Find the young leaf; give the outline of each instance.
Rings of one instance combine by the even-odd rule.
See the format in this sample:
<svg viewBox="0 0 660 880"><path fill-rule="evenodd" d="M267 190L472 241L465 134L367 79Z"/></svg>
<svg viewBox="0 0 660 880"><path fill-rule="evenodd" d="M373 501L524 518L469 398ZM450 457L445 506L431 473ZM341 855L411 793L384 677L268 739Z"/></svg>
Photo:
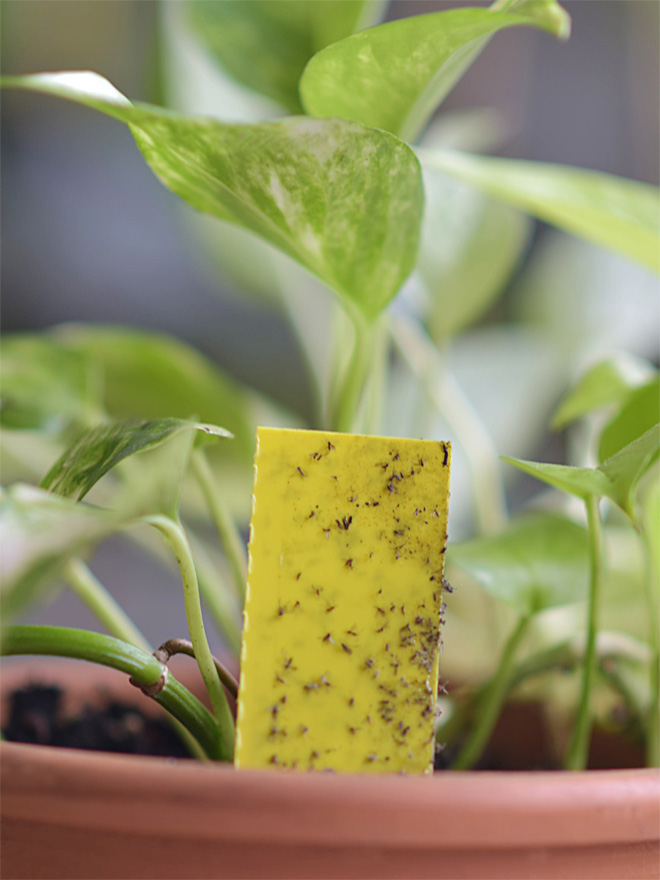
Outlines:
<svg viewBox="0 0 660 880"><path fill-rule="evenodd" d="M374 21L383 4L360 0L315 0L314 4L305 0L253 0L247 3L242 0L195 0L188 5L189 20L198 37L206 46L217 61L239 82L279 103L290 112L299 113L301 109L298 93L298 83L306 63L315 52Z"/></svg>
<svg viewBox="0 0 660 880"><path fill-rule="evenodd" d="M630 394L620 410L604 428L600 436L598 456L600 461L604 461L614 455L625 446L660 421L660 376L656 378Z"/></svg>
<svg viewBox="0 0 660 880"><path fill-rule="evenodd" d="M244 460L252 461L254 434L246 393L229 377L197 351L178 340L161 334L131 328L75 324L57 328L53 333L57 343L76 356L83 356L102 377L103 405L113 419L156 419L168 417L187 419L192 415L204 422L223 424L234 436L236 442L226 445L228 454L240 454Z"/></svg>
<svg viewBox="0 0 660 880"><path fill-rule="evenodd" d="M254 125L224 124L213 119L186 118L146 105L133 105L105 79L89 71L2 78L6 86L53 94L89 106L128 124L150 167L164 184L198 210L245 227L278 247L328 284L349 306L358 309L367 319L374 319L394 296L415 264L423 205L422 173L413 151L391 135L340 119L316 120L292 118Z"/></svg>
<svg viewBox="0 0 660 880"><path fill-rule="evenodd" d="M651 365L627 355L606 358L592 366L562 400L553 415L551 425L554 430L558 430L587 414L602 407L621 402L630 396L631 391L647 380L652 372ZM654 422L660 420L660 414L649 425L645 425L643 429L635 431L629 439L633 439Z"/></svg>
<svg viewBox="0 0 660 880"><path fill-rule="evenodd" d="M570 18L555 0L539 3L518 3L513 14L486 9L456 9L401 19L355 34L324 49L310 60L299 83L303 106L310 115L340 117L389 131L406 141L412 142L441 102L490 37L497 31L516 25L535 26L565 38L570 31Z"/></svg>
<svg viewBox="0 0 660 880"><path fill-rule="evenodd" d="M588 584L588 543L585 529L565 518L545 513L535 513L522 516L512 521L504 532L495 536L477 538L458 545L450 545L448 552L449 562L466 572L494 597L512 606L522 615L533 614L550 607L581 601L585 597Z"/></svg>
<svg viewBox="0 0 660 880"><path fill-rule="evenodd" d="M449 339L482 315L500 293L520 258L528 239L530 224L529 218L461 183L425 168L424 172L425 210L421 243L415 276L421 284L429 305L427 319L430 335L437 342Z"/></svg>
<svg viewBox="0 0 660 880"><path fill-rule="evenodd" d="M94 509L57 496L25 484L15 484L2 495L0 506L0 529L2 533L3 551L0 557L0 595L3 617L7 621L28 606L58 575L70 560L90 552L100 541L114 532L121 523L121 516L113 511Z"/></svg>
<svg viewBox="0 0 660 880"><path fill-rule="evenodd" d="M447 151L418 151L425 167L434 168L465 182L552 225L633 259L657 271L660 267L659 191L655 186L587 170L543 163L484 157Z"/></svg>
<svg viewBox="0 0 660 880"><path fill-rule="evenodd" d="M597 468L585 468L525 461L513 458L503 457L504 461L558 489L585 499L589 496L609 498L619 506L634 520L634 492L638 482L652 463L660 448L660 425L656 425L605 461Z"/></svg>
<svg viewBox="0 0 660 880"><path fill-rule="evenodd" d="M185 431L197 430L223 437L231 436L226 430L217 427L171 418L140 422L116 423L86 430L53 466L42 482L42 487L65 497L76 495L78 500L82 499L97 481L126 457L158 446L167 440Z"/></svg>
<svg viewBox="0 0 660 880"><path fill-rule="evenodd" d="M100 395L101 385L99 374L85 354L68 350L49 337L37 334L12 334L3 339L0 363L2 378L2 407L0 416L3 427L14 429L46 428L54 424L60 429L101 417Z"/></svg>

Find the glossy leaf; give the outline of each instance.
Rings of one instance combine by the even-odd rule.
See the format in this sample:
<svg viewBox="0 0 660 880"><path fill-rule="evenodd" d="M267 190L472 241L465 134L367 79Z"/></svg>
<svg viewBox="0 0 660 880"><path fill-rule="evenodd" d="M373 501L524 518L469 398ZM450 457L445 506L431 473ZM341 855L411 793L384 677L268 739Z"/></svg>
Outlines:
<svg viewBox="0 0 660 880"><path fill-rule="evenodd" d="M634 491L639 481L654 459L660 449L660 425L656 425L605 461L597 468L585 468L526 461L507 457L502 459L517 468L562 491L585 498L590 495L609 498L622 508L634 520Z"/></svg>
<svg viewBox="0 0 660 880"><path fill-rule="evenodd" d="M306 63L314 53L375 20L383 4L366 0L316 0L312 3L307 0L249 0L197 0L189 4L189 19L197 36L219 64L239 82L276 101L290 112L299 113L301 109L298 93L298 83Z"/></svg>
<svg viewBox="0 0 660 880"><path fill-rule="evenodd" d="M411 143L446 95L476 56L491 35L502 29L518 25L535 26L566 38L570 29L570 18L554 0L539 2L515 4L515 12L509 13L486 9L456 9L401 19L355 34L324 49L311 59L301 79L300 92L304 108L311 115L322 117L342 117L391 132Z"/></svg>
<svg viewBox="0 0 660 880"><path fill-rule="evenodd" d="M227 437L231 435L223 428L171 418L140 422L115 423L86 430L54 465L42 482L42 487L65 497L76 496L78 500L82 499L98 480L128 456L151 449L185 431L198 430L218 436Z"/></svg>
<svg viewBox="0 0 660 880"><path fill-rule="evenodd" d="M657 271L660 267L660 230L658 221L660 206L658 188L643 183L597 172L565 166L486 157L446 151L419 152L425 166L436 168L552 225L633 259Z"/></svg>
<svg viewBox="0 0 660 880"><path fill-rule="evenodd" d="M525 216L463 184L428 169L424 169L425 209L422 238L415 275L428 302L427 324L431 335L436 342L445 341L478 319L500 294L519 260L528 239L530 224Z"/></svg>
<svg viewBox="0 0 660 880"><path fill-rule="evenodd" d="M572 422L593 411L609 405L622 402L630 395L632 390L644 383L652 372L650 365L626 355L605 359L592 366L562 400L554 413L551 425L554 430L559 430ZM633 439L654 422L660 419L660 415L641 430L635 431L629 439Z"/></svg>
<svg viewBox="0 0 660 880"><path fill-rule="evenodd" d="M578 602L585 597L588 584L588 547L585 529L565 518L545 513L537 513L520 517L512 521L504 532L495 536L478 538L450 547L448 551L448 561L467 573L494 597L512 606L521 614L525 615L538 612L550 607Z"/></svg>
<svg viewBox="0 0 660 880"><path fill-rule="evenodd" d="M600 437L598 454L601 462L611 457L641 434L650 429L660 421L660 376L656 378L630 394L620 410L604 428Z"/></svg>
<svg viewBox="0 0 660 880"><path fill-rule="evenodd" d="M420 167L411 149L392 136L348 121L293 118L253 125L230 125L211 119L181 117L147 105L133 105L106 80L96 74L80 72L2 78L4 85L53 94L88 106L128 123L141 150L159 179L196 209L250 229L291 256L327 283L347 304L373 320L397 292L415 263L423 205L423 192Z"/></svg>
<svg viewBox="0 0 660 880"><path fill-rule="evenodd" d="M245 460L252 460L254 430L245 391L208 359L181 341L161 334L129 328L75 324L57 328L52 335L69 352L77 356L83 356L102 377L103 407L113 419L156 419L170 417L185 419L193 417L205 422L222 424L235 436L235 442L226 446L227 455L239 455Z"/></svg>
<svg viewBox="0 0 660 880"><path fill-rule="evenodd" d="M53 582L71 559L87 554L103 539L111 534L119 527L122 518L115 512L87 507L25 484L14 484L2 497L0 505L0 530L2 534L3 551L0 557L0 584L3 619L8 620L27 607Z"/></svg>
<svg viewBox="0 0 660 880"><path fill-rule="evenodd" d="M3 427L14 429L46 428L53 427L64 429L72 424L85 423L88 419L100 416L100 378L89 359L81 352L72 352L44 334L14 334L3 337L0 361L0 370L2 377L2 406L0 417Z"/></svg>

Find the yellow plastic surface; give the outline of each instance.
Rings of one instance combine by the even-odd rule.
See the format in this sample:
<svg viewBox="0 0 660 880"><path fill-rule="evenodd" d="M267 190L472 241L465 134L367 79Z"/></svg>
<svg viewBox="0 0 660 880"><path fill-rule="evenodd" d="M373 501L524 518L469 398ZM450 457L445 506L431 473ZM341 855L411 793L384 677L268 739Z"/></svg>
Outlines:
<svg viewBox="0 0 660 880"><path fill-rule="evenodd" d="M347 772L432 772L433 729L438 678L439 638L451 451L450 444L319 432L259 428L257 440L247 596L244 620L235 764L242 768L330 769Z"/></svg>

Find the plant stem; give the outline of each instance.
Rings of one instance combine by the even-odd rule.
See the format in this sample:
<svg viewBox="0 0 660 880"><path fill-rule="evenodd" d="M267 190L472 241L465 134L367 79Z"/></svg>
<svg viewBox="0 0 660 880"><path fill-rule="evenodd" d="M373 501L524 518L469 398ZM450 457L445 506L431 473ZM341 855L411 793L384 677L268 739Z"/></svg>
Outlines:
<svg viewBox="0 0 660 880"><path fill-rule="evenodd" d="M379 320L375 330L374 350L372 366L366 388L366 402L364 418L364 432L371 435L383 433L383 407L387 383L390 349L390 337L383 322Z"/></svg>
<svg viewBox="0 0 660 880"><path fill-rule="evenodd" d="M247 571L247 554L245 545L221 494L218 489L215 477L202 449L193 450L191 458L191 467L213 519L231 571L237 597L243 602L245 598Z"/></svg>
<svg viewBox="0 0 660 880"><path fill-rule="evenodd" d="M197 662L207 689L219 731L221 741L219 747L224 759L231 760L233 756L234 740L234 723L214 662L206 636L201 608L199 589L194 563L186 535L181 525L168 517L159 515L149 517L145 517L143 521L149 523L162 532L171 546L180 570L184 591L184 602L189 631L194 648Z"/></svg>
<svg viewBox="0 0 660 880"><path fill-rule="evenodd" d="M78 559L74 559L67 564L64 574L72 590L87 606L111 635L137 646L148 652L152 649L146 639L103 585L94 575L85 563Z"/></svg>
<svg viewBox="0 0 660 880"><path fill-rule="evenodd" d="M390 331L397 348L409 369L418 380L430 403L447 422L450 429L454 431L466 455L471 472L475 515L479 525L480 532L484 534L495 534L502 530L507 520L506 504L500 464L491 439L481 420L449 372L441 367L440 354L426 334L409 321L398 320L390 322Z"/></svg>
<svg viewBox="0 0 660 880"><path fill-rule="evenodd" d="M477 723L452 765L452 769L463 770L471 768L480 758L487 744L500 713L508 691L513 671L515 657L521 641L527 630L531 617L523 614L519 619L504 648L497 671L487 686L483 699L480 703Z"/></svg>
<svg viewBox="0 0 660 880"><path fill-rule="evenodd" d="M209 758L220 760L229 760L220 747L221 743L217 722L204 706L180 683L169 672L153 655L136 646L107 635L71 628L48 626L10 626L2 633L2 655L27 654L61 656L88 661L117 669L129 675L137 684L146 688L157 688L162 681L162 687L154 698L195 736Z"/></svg>
<svg viewBox="0 0 660 880"><path fill-rule="evenodd" d="M658 609L658 585L655 575L652 554L646 533L642 530L641 534L643 543L645 563L645 596L649 621L649 641L651 653L649 682L650 688L650 699L646 729L646 762L649 767L660 767L660 617Z"/></svg>
<svg viewBox="0 0 660 880"><path fill-rule="evenodd" d="M373 327L360 315L356 313L351 315L354 332L354 343L350 361L345 373L331 419L331 428L336 431L343 432L349 432L353 429L356 416L362 396L371 361L373 346Z"/></svg>
<svg viewBox="0 0 660 880"><path fill-rule="evenodd" d="M175 638L168 640L159 646L153 654L157 659L166 664L172 656L179 654L183 654L190 657L195 658L195 653L194 648L191 642L185 639ZM220 679L224 686L232 696L236 699L238 695L238 684L236 680L229 670L215 657L213 657L214 663Z"/></svg>
<svg viewBox="0 0 660 880"><path fill-rule="evenodd" d="M200 592L202 599L209 611L219 632L225 643L237 658L240 652L241 637L239 615L240 610L236 604L237 600L232 590L225 587L224 580L220 574L217 562L211 558L201 539L195 535L194 531L188 530L188 539L192 549L196 567Z"/></svg>
<svg viewBox="0 0 660 880"><path fill-rule="evenodd" d="M592 723L591 706L591 696L596 668L596 654L597 622L600 600L602 573L602 533L599 509L599 499L594 495L588 495L585 500L588 524L590 567L590 586L588 604L587 631L580 700L575 725L564 763L565 769L580 770L587 768Z"/></svg>

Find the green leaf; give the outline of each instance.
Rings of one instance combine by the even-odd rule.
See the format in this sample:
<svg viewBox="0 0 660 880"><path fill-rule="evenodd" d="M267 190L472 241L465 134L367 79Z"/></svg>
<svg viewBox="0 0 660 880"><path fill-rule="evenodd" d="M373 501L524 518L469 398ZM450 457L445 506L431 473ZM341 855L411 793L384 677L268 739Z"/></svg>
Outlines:
<svg viewBox="0 0 660 880"><path fill-rule="evenodd" d="M415 264L423 206L421 171L413 151L391 135L339 119L319 120L292 118L254 125L224 124L212 119L186 118L146 105L133 105L105 79L88 71L3 78L4 85L57 95L89 106L129 124L140 149L159 180L195 208L251 230L284 251L327 283L349 307L357 308L367 319L374 319L393 298Z"/></svg>
<svg viewBox="0 0 660 880"><path fill-rule="evenodd" d="M592 366L561 401L552 418L551 427L555 430L559 430L574 421L593 411L612 404L620 403L629 397L631 392L648 378L652 371L650 365L628 355L620 355L605 359ZM642 429L634 432L626 442L635 437L660 418L660 414Z"/></svg>
<svg viewBox="0 0 660 880"><path fill-rule="evenodd" d="M188 5L189 20L198 37L224 69L242 84L276 101L290 112L299 113L301 109L298 93L298 83L306 63L312 55L330 43L340 39L374 20L384 4L357 0L315 0L314 4L305 0L253 0L247 3L242 0L196 0Z"/></svg>
<svg viewBox="0 0 660 880"><path fill-rule="evenodd" d="M251 461L253 453L253 427L245 391L204 356L179 340L157 333L120 327L75 324L57 328L52 334L58 343L76 356L83 356L102 377L104 407L113 419L156 419L170 417L185 419L192 417L208 423L222 423L237 441L226 446L227 453Z"/></svg>
<svg viewBox="0 0 660 880"><path fill-rule="evenodd" d="M311 115L341 117L391 132L411 143L458 79L472 62L492 34L507 27L522 25L539 27L565 38L570 30L570 18L556 2L548 0L543 3L519 3L514 14L485 9L456 9L402 19L372 28L335 43L320 52L309 61L300 83L300 92L304 108Z"/></svg>
<svg viewBox="0 0 660 880"><path fill-rule="evenodd" d="M605 427L601 433L598 453L600 462L610 458L640 435L651 428L660 421L660 376L630 394L618 413L614 417Z"/></svg>
<svg viewBox="0 0 660 880"><path fill-rule="evenodd" d="M502 459L517 468L560 490L585 499L590 495L609 498L624 510L635 521L634 494L638 482L651 465L660 449L660 425L656 425L605 461L597 468L585 468L533 462L507 457Z"/></svg>
<svg viewBox="0 0 660 880"><path fill-rule="evenodd" d="M128 456L154 448L169 439L185 431L197 430L223 437L232 436L226 431L219 427L170 418L141 422L116 423L86 430L53 466L42 482L42 487L65 497L77 495L78 500L82 499L98 480Z"/></svg>
<svg viewBox="0 0 660 880"><path fill-rule="evenodd" d="M3 337L0 361L0 371L2 375L2 406L0 417L3 427L14 429L53 428L64 429L73 424L85 423L89 418L98 418L100 414L100 376L84 353L70 351L47 336L36 334L14 334Z"/></svg>
<svg viewBox="0 0 660 880"><path fill-rule="evenodd" d="M587 537L585 529L565 518L545 513L533 513L514 519L503 533L490 537L477 538L458 545L449 545L448 561L466 572L494 597L512 606L520 613L526 615L539 612L547 608L581 601L586 595L589 574Z"/></svg>
<svg viewBox="0 0 660 880"><path fill-rule="evenodd" d="M525 216L461 183L425 168L424 172L425 208L423 231L415 277L420 282L428 304L428 324L430 334L437 343L447 340L478 319L500 294L520 258L528 239L530 224Z"/></svg>
<svg viewBox="0 0 660 880"><path fill-rule="evenodd" d="M15 484L2 495L0 506L0 529L2 533L3 551L0 557L0 594L2 615L5 620L12 618L35 601L56 578L70 560L88 553L102 540L118 529L122 518L116 512L91 508L57 496L25 484Z"/></svg>
<svg viewBox="0 0 660 880"><path fill-rule="evenodd" d="M425 167L434 168L465 182L508 204L527 212L552 225L633 259L657 271L660 267L659 193L657 188L640 182L587 170L543 163L484 157L447 151L418 151Z"/></svg>

